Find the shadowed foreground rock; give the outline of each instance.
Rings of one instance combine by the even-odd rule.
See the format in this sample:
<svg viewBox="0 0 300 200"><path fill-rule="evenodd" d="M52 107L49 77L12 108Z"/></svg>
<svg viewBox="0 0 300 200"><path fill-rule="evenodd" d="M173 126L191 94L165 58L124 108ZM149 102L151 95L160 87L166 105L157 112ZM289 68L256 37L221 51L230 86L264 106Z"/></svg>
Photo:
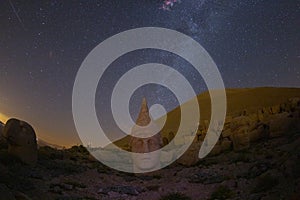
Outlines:
<svg viewBox="0 0 300 200"><path fill-rule="evenodd" d="M9 154L17 157L23 162L30 165L35 165L37 161L37 146L36 135L34 130L31 125L30 125L26 122L16 119L12 118L14 119L9 119L4 127L3 132L3 137L7 139L8 145L8 152Z"/></svg>
<svg viewBox="0 0 300 200"><path fill-rule="evenodd" d="M6 147L7 145L5 138L3 137L3 133L4 125L0 120L0 147Z"/></svg>

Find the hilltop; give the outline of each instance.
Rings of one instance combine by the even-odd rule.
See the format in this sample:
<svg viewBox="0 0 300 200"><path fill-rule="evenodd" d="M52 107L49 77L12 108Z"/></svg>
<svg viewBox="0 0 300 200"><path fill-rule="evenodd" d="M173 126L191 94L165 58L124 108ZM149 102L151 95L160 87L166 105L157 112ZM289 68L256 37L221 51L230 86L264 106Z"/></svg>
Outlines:
<svg viewBox="0 0 300 200"><path fill-rule="evenodd" d="M226 117L233 117L238 116L242 113L245 112L249 114L254 113L261 109L277 105L284 103L289 99L295 97L300 97L300 88L286 88L264 87L260 87L258 88L244 88L226 89L227 103L227 112ZM209 123L211 112L211 103L209 93L207 90L206 92L199 94L197 97L199 103L200 115L200 125L204 125L205 120ZM162 133L163 137L168 137L169 132L176 132L176 131L180 117L180 106L178 107L167 113L167 119L166 124L163 128ZM125 137L113 143L123 148L128 142L130 137ZM182 107L189 109L193 109L190 105L191 100L181 105Z"/></svg>

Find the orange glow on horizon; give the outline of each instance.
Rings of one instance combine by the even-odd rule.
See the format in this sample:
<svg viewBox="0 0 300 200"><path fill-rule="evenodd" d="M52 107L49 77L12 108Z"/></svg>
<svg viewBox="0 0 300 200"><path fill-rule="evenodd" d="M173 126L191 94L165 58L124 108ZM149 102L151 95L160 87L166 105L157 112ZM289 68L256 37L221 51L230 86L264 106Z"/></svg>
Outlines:
<svg viewBox="0 0 300 200"><path fill-rule="evenodd" d="M6 122L9 118L9 117L2 113L0 113L0 121L4 123L6 123Z"/></svg>

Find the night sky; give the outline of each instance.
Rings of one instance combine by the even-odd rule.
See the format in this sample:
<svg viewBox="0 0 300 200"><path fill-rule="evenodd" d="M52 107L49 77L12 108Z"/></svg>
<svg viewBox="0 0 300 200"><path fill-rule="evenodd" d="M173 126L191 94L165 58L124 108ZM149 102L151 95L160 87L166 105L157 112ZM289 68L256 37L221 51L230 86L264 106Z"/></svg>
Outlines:
<svg viewBox="0 0 300 200"><path fill-rule="evenodd" d="M79 144L79 140L75 130L72 115L72 90L76 74L81 64L90 51L107 38L128 29L148 26L163 27L176 30L188 35L200 43L209 53L216 63L223 78L226 88L270 86L287 87L300 87L300 1L292 0L184 0L175 3L169 10L161 9L164 1L156 0L146 0L124 1L118 0L84 1L36 1L32 4L28 1L10 0L2 0L0 8L0 120L4 120L8 117L17 117L23 119L33 125L39 137L49 142L62 145ZM99 121L105 125L112 119L108 107L111 90L120 76L133 67L144 63L153 62L163 63L171 66L185 76L190 82L197 94L207 89L202 79L186 61L168 52L147 49L129 53L116 60L107 71L98 86L96 97L96 107ZM149 104L160 103L169 111L179 105L174 96L168 89L154 85L148 85L137 90L132 98L130 109L133 118L136 116L143 96L147 97Z"/></svg>

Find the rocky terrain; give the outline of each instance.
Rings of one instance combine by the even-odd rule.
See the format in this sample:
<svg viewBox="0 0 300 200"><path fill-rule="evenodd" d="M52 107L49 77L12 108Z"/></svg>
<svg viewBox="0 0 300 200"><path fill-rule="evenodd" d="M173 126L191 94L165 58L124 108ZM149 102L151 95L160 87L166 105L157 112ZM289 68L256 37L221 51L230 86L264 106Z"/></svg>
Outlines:
<svg viewBox="0 0 300 200"><path fill-rule="evenodd" d="M12 126L1 125L0 130L2 136L0 141L0 199L89 199L120 200L124 199L133 200L145 199L150 200L167 200L250 199L256 200L291 199L300 199L300 98L293 96L260 108L254 106L250 109L231 112L227 116L224 129L217 144L209 155L203 159L198 159L197 155L205 134L208 121L201 123L193 143L189 149L178 161L167 167L156 172L145 174L132 174L120 172L109 168L94 159L84 146L74 146L68 149L57 149L47 146L36 148L37 160L33 162L28 162L28 156L20 151L16 154L9 149L16 147L15 136L6 142L7 136L16 132L25 133L29 141L33 136L28 137L28 131L32 133L29 125L21 121ZM179 147L186 141L182 137L176 141L171 140L174 135L168 132L164 136L164 144L172 142ZM20 146L27 152L28 148L32 150L32 144L20 143L16 146ZM168 155L172 155L171 150Z"/></svg>
<svg viewBox="0 0 300 200"><path fill-rule="evenodd" d="M258 142L246 150L239 152L229 151L216 156L210 156L189 167L176 163L153 174L137 175L122 173L108 168L98 162L93 161L84 147L77 146L64 150L56 150L49 147L43 147L39 149L39 159L36 167L31 167L22 163L16 158L8 156L5 150L1 150L0 179L0 187L1 199L119 199L147 199L151 200L166 199L251 199L299 199L300 179L300 131L289 135L265 141Z"/></svg>

